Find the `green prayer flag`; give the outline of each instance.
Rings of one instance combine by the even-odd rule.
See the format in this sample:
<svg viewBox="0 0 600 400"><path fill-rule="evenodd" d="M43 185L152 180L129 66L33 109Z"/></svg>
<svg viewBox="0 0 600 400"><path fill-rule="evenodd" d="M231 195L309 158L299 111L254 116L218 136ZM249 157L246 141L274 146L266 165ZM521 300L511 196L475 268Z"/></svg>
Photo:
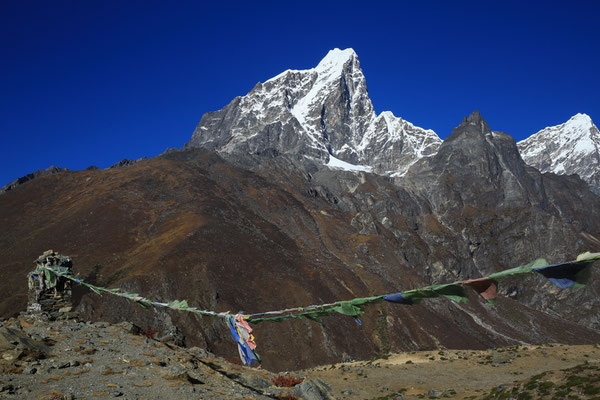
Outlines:
<svg viewBox="0 0 600 400"><path fill-rule="evenodd" d="M57 282L57 277L55 273L49 270L46 270L45 274L44 272L44 276L48 284L49 289L50 288L54 288L56 286Z"/></svg>
<svg viewBox="0 0 600 400"><path fill-rule="evenodd" d="M599 260L600 260L600 253L590 253L589 251L578 255L578 256L576 260L578 262L593 262Z"/></svg>
<svg viewBox="0 0 600 400"><path fill-rule="evenodd" d="M339 302L336 306L332 308L332 310L341 314L351 316L357 316L365 312L359 307L353 304L349 301L342 301L344 302Z"/></svg>
<svg viewBox="0 0 600 400"><path fill-rule="evenodd" d="M508 276L521 275L531 273L535 268L539 268L544 267L549 265L545 259L540 258L528 264L521 266L509 269L492 274L490 274L488 278L495 279Z"/></svg>
<svg viewBox="0 0 600 400"><path fill-rule="evenodd" d="M449 299L456 302L468 302L468 297L466 293L463 285L456 283L452 283L450 284L446 284L431 286L430 288L434 291L440 295Z"/></svg>
<svg viewBox="0 0 600 400"><path fill-rule="evenodd" d="M469 300L463 286L457 283L434 285L419 289L415 289L403 292L402 295L406 300L409 300L416 304L425 298L433 298L442 296L457 302L465 302Z"/></svg>
<svg viewBox="0 0 600 400"><path fill-rule="evenodd" d="M184 300L178 301L179 300L174 300L168 303L168 307L180 310L185 310L189 308L187 301L188 300Z"/></svg>
<svg viewBox="0 0 600 400"><path fill-rule="evenodd" d="M368 297L362 298L356 298L348 301L353 305L358 306L379 301L385 296L381 295L379 296Z"/></svg>

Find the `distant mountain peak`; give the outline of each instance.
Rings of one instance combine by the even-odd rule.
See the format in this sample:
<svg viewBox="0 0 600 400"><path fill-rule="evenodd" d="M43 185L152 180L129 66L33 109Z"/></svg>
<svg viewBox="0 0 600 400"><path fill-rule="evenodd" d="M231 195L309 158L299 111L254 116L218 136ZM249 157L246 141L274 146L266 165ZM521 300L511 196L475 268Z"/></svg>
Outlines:
<svg viewBox="0 0 600 400"><path fill-rule="evenodd" d="M600 193L600 133L590 117L583 113L578 113L564 123L554 126L547 127L518 143L521 155L525 162L543 172L552 172L558 174L577 174L593 188L596 192Z"/></svg>
<svg viewBox="0 0 600 400"><path fill-rule="evenodd" d="M256 86L246 95L235 99L221 110L205 114L185 148L202 147L225 154L247 153L254 154L295 154L319 160L326 165L330 165L329 160L332 156L359 169L386 174L402 174L418 159L435 154L441 143L435 132L417 127L389 112L375 113L368 92L365 78L355 51L350 48L342 50L337 48L329 51L316 67L304 70L288 70Z"/></svg>

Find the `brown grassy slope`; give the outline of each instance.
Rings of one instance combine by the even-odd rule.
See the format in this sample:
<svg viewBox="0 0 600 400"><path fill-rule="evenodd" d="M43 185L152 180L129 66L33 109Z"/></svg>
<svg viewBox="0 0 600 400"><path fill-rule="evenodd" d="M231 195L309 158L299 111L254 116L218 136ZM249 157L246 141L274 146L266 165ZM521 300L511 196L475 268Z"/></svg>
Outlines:
<svg viewBox="0 0 600 400"><path fill-rule="evenodd" d="M251 172L237 168L210 153L195 151L165 159L155 158L126 168L97 171L67 172L37 179L0 196L0 265L5 277L0 284L0 314L10 315L25 309L26 273L32 268L32 260L49 247L74 258L76 272L91 283L134 291L157 300L187 299L192 305L218 310L255 312L383 293L427 284L417 265L409 265L394 236L384 229L375 235L360 234L350 224L355 213L334 207L325 198L308 196L301 177L293 175L283 183L276 183ZM412 307L380 305L369 306L360 328L350 317L330 316L322 327L311 321L297 320L255 326L260 350L267 368L290 369L351 358L365 358L392 350L412 350L440 346L459 348L481 348L510 343L514 340L587 342L599 339L598 335L577 326L536 313L507 300L497 310L484 307L476 297L470 305L460 307L442 300ZM222 321L163 311L144 310L123 300L77 290L76 303L86 317L111 321L130 320L147 328L168 329L172 320L185 333L187 343L200 345L233 359L238 355ZM409 220L403 246L442 256L447 249L429 247L414 231ZM427 215L418 218L421 236L443 234L443 228ZM492 328L482 325L471 315L476 315Z"/></svg>

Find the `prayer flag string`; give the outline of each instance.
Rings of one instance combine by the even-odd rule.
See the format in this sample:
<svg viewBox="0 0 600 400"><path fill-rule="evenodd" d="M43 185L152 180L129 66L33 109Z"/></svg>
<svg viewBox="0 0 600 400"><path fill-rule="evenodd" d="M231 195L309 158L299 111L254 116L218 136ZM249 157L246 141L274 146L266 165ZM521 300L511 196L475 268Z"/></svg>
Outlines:
<svg viewBox="0 0 600 400"><path fill-rule="evenodd" d="M90 284L73 276L70 269L57 265L39 265L32 277L44 282L50 288L56 286L58 277L68 279L88 288L100 296L104 293L122 297L132 301L145 308L149 306L164 307L175 310L190 312L200 316L207 316L223 318L237 344L241 359L245 364L253 366L258 365L259 357L254 351L256 346L249 322L256 323L266 321L277 322L289 319L307 318L321 324L320 317L336 313L350 316L359 321L358 316L364 313L362 306L384 300L389 302L410 305L419 303L424 298L444 297L456 302L465 302L469 300L464 287L470 287L476 291L489 303L494 303L498 290L498 278L536 273L542 275L559 288L564 289L572 287L577 288L586 284L590 276L591 265L600 258L600 253L586 252L578 256L576 260L553 265L549 265L545 259L537 259L528 264L494 273L486 277L444 284L433 285L401 292L323 304L250 314L219 312L190 307L186 300L174 300L167 303L150 300L136 293L129 293L119 288L109 289Z"/></svg>

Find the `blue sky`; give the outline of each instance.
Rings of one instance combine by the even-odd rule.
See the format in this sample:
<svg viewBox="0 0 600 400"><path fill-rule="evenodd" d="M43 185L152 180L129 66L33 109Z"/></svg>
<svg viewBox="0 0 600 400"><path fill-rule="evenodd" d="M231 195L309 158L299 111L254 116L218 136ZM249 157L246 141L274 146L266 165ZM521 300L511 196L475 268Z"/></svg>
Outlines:
<svg viewBox="0 0 600 400"><path fill-rule="evenodd" d="M398 116L446 137L465 115L478 108L494 130L505 130L519 140L545 127L562 123L578 112L588 113L596 123L600 118L600 31L597 26L600 1L548 2L462 1L334 1L272 2L130 1L60 0L49 1L7 0L0 2L0 133L1 137L0 186L37 169L54 165L79 170L94 165L104 168L122 159L157 155L168 147L180 147L188 140L203 113L222 108L236 96L246 94L254 85L290 68L301 69L314 67L329 49L352 47L358 54L376 112L391 110Z"/></svg>

